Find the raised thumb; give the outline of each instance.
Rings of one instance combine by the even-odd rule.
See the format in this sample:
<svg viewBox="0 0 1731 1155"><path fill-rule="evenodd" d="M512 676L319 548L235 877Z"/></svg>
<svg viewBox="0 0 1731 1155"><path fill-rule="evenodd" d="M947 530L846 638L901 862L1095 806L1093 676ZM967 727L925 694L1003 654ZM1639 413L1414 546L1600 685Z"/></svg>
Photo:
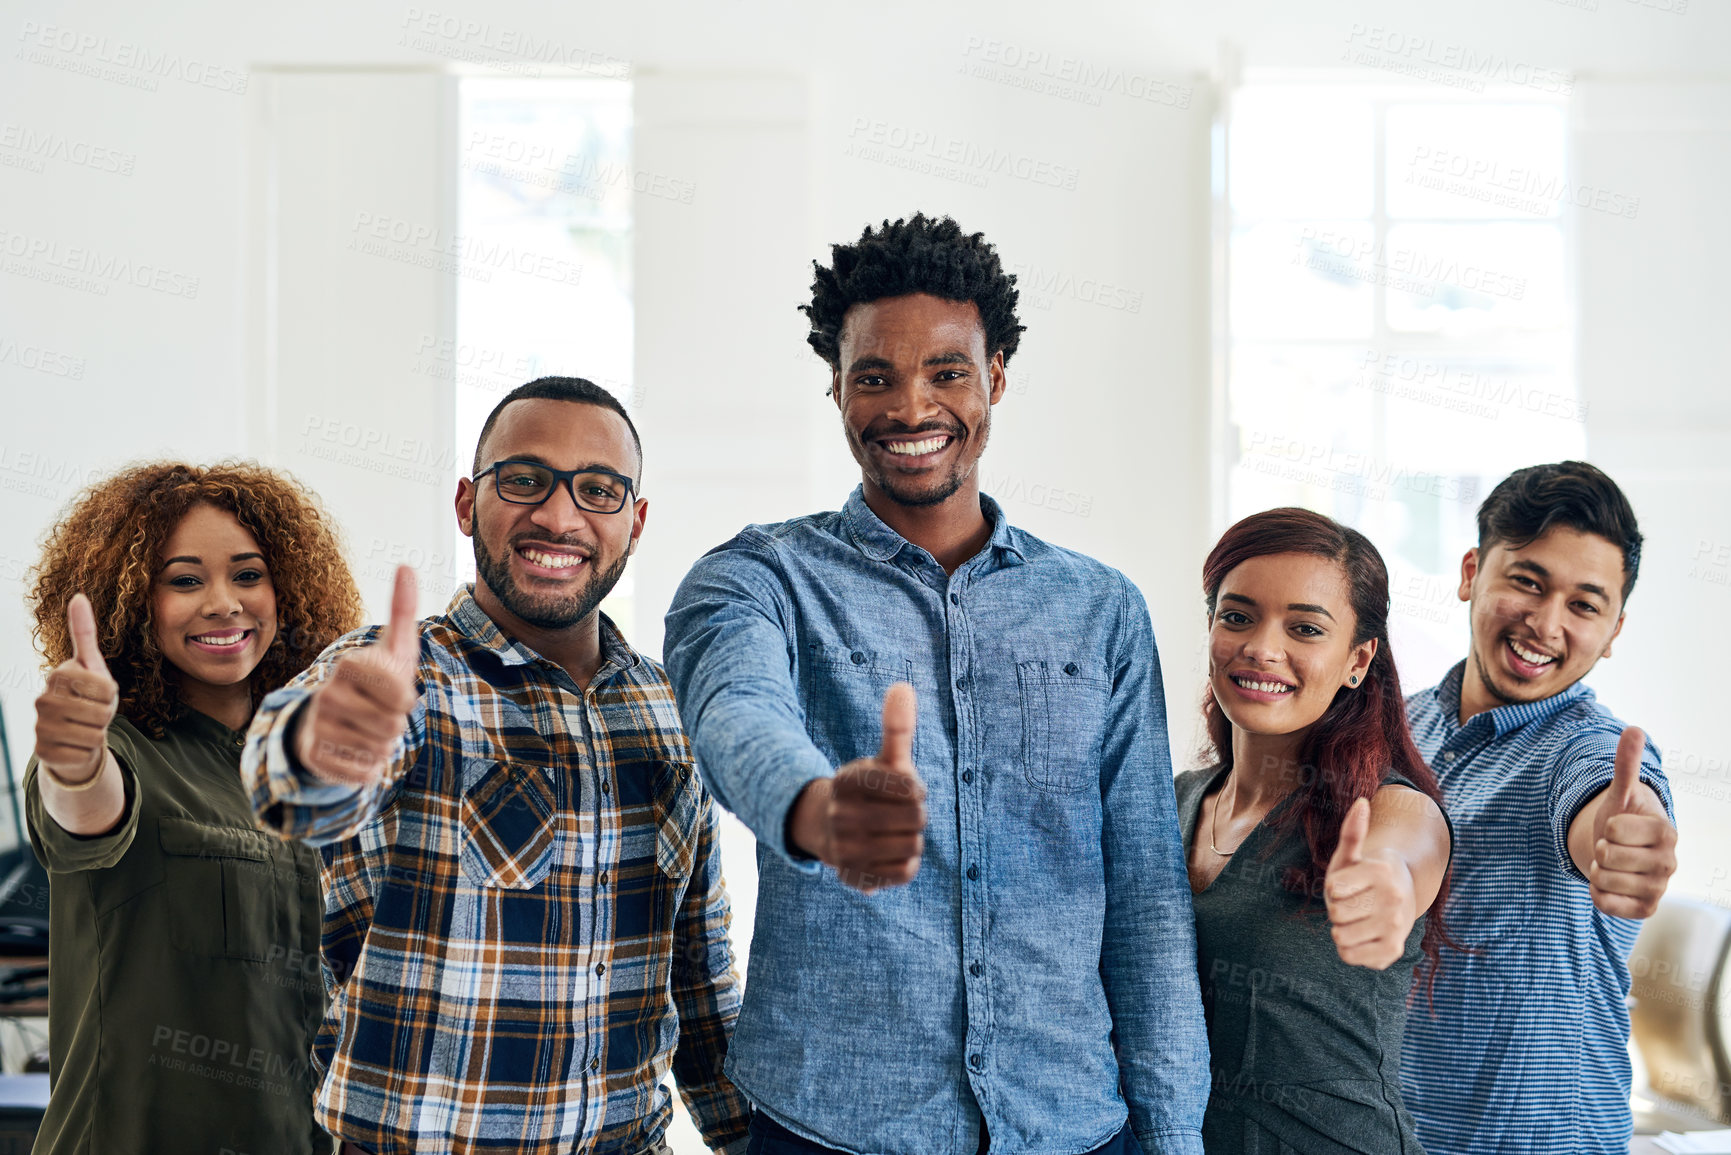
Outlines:
<svg viewBox="0 0 1731 1155"><path fill-rule="evenodd" d="M1356 864L1361 860L1370 822L1370 803L1368 798L1360 797L1354 801L1342 825L1336 849L1330 863L1331 870Z"/></svg>
<svg viewBox="0 0 1731 1155"><path fill-rule="evenodd" d="M916 694L913 686L905 682L899 682L890 686L885 695L882 712L882 740L879 757L881 764L900 770L913 771L912 747L917 716Z"/></svg>
<svg viewBox="0 0 1731 1155"><path fill-rule="evenodd" d="M101 653L96 630L93 608L87 596L81 592L74 595L67 605L67 620L73 648L73 659L85 669L92 672L107 674L107 668Z"/></svg>

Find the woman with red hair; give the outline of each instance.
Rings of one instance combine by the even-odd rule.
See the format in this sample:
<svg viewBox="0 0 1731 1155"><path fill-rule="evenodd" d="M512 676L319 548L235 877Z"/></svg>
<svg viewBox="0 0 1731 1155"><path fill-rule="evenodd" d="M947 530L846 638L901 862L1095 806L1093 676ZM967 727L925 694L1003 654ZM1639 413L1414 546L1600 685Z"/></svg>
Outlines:
<svg viewBox="0 0 1731 1155"><path fill-rule="evenodd" d="M1387 572L1380 555L1364 535L1310 511L1288 507L1253 515L1231 527L1203 566L1209 628L1209 689L1204 706L1212 766L1178 776L1177 793L1197 923L1199 971L1208 1023L1214 1084L1203 1128L1209 1155L1332 1152L1421 1153L1399 1091L1400 1048L1407 1006L1421 962L1429 977L1445 934L1439 914L1446 898L1451 839L1436 780L1411 741L1387 630Z"/></svg>
<svg viewBox="0 0 1731 1155"><path fill-rule="evenodd" d="M34 1149L37 1155L255 1152L320 1155L331 1145L312 1117L317 1081L309 1056L326 1000L319 949L323 910L317 852L258 830L239 769L245 733L260 699L306 667L327 644L360 624L361 604L333 527L315 497L286 475L243 462L206 467L165 461L135 466L92 484L49 532L29 597L38 641L50 670L36 705L36 745L24 782L32 848L50 873L50 1100Z"/></svg>

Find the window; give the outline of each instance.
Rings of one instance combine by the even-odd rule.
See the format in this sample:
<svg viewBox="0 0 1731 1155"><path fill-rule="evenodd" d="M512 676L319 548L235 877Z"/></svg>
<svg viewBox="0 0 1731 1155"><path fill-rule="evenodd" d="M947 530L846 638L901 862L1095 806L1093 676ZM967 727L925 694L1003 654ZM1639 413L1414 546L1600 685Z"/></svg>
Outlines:
<svg viewBox="0 0 1731 1155"><path fill-rule="evenodd" d="M444 359L455 380L457 446L473 447L487 415L506 391L544 375L582 376L607 389L630 408L633 355L631 248L631 86L623 80L464 78L460 82L458 216L462 261L458 271L456 345ZM624 630L630 630L632 585L629 569L601 608ZM473 580L472 546L458 536L459 581ZM464 457L456 467L466 477L472 463Z"/></svg>
<svg viewBox="0 0 1731 1155"><path fill-rule="evenodd" d="M1411 686L1436 680L1461 654L1465 609L1456 599L1460 552L1474 540L1476 505L1499 479L1517 467L1584 454L1584 416L1573 381L1563 208L1567 203L1563 106L1555 100L1515 96L1460 96L1432 88L1281 82L1250 83L1233 94L1227 121L1225 183L1227 285L1220 468L1227 522L1280 504L1310 507L1366 532L1389 563L1393 601L1391 636Z"/></svg>

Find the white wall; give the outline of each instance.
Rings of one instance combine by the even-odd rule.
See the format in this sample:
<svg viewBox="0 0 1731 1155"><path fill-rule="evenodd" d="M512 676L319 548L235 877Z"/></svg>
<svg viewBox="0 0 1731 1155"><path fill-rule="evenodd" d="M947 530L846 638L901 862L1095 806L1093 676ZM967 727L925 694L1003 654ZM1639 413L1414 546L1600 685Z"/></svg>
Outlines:
<svg viewBox="0 0 1731 1155"><path fill-rule="evenodd" d="M1731 740L1725 736L1717 663L1731 637L1731 375L1730 215L1725 211L1727 179L1731 176L1731 82L1603 81L1583 84L1571 126L1579 182L1642 198L1634 219L1590 211L1578 217L1580 383L1592 456L1626 488L1646 536L1640 582L1631 597L1624 632L1590 680L1603 700L1629 722L1644 725L1663 750L1678 815L1680 868L1676 890L1731 905L1731 861L1722 836L1731 826Z"/></svg>
<svg viewBox="0 0 1731 1155"><path fill-rule="evenodd" d="M290 400L272 439L257 418L273 402L258 394L262 233L246 214L262 138L254 121L273 69L334 66L424 69L463 59L506 59L495 45L525 38L609 70L627 61L648 93L661 84L669 107L704 104L706 76L759 76L800 89L803 163L790 151L706 181L684 219L713 221L754 184L767 204L800 187L804 208L689 247L683 290L639 297L641 385L660 372L649 337L694 348L742 345L729 308L692 310L692 300L750 297L768 320L758 357L788 357L764 383L800 378L779 419L803 419L814 433L799 501L776 487L691 522L662 502L638 574L646 592L669 590L684 560L737 523L839 502L853 476L822 395L822 369L800 347L797 314L811 259L870 221L920 208L948 212L992 237L1025 279L1087 290L1034 293L986 471L1007 494L1060 486L1088 516L1009 502L1027 527L1123 566L1147 591L1167 658L1183 748L1198 645L1194 571L1211 532L1206 513L1206 80L1223 40L1239 44L1246 65L1334 65L1375 26L1436 54L1458 51L1603 76L1700 76L1724 71L1725 9L1677 0L1598 0L1597 10L1536 0L1518 6L1247 2L1224 7L1120 2L1089 7L891 4L853 12L758 0L728 4L438 7L373 3L231 10L185 0L150 6L37 4L14 12L15 59L0 77L8 124L118 151L128 163L125 175L49 159L43 172L0 166L7 244L82 246L198 280L194 299L118 283L101 296L0 272L0 338L82 359L83 377L72 381L0 358L9 411L1 446L0 679L17 750L35 669L17 598L37 537L83 477L128 458L174 452L205 459L242 451L300 466L340 512L362 552L376 543L363 470L285 456L284 439L327 406ZM436 400L383 333L406 308L389 290L326 335L318 374L339 397L376 413L422 414ZM993 174L984 188L859 157L861 147L917 134L934 143L911 150L1009 150L1075 179L1069 189ZM401 149L419 149L429 123L361 98L348 109L381 124L349 163L388 171ZM1035 52L1120 71L1148 100L1094 85L1063 95L1028 90L1041 69L1013 66ZM674 173L713 171L700 131L656 141L656 115L645 103L638 146ZM154 74L155 92L81 73L126 44L176 59L180 68ZM650 397L660 435L676 443L680 397L715 393L717 381L674 373ZM1619 349L1642 349L1642 332L1627 313L1595 320L1596 336ZM385 550L448 552L449 537L409 526ZM1701 300L1689 277L1714 279L1700 266L1650 299ZM379 605L387 567L360 560L365 593ZM653 650L659 609L643 596L637 631ZM1724 187L1724 151L1701 157L1706 187ZM688 527L702 539L655 545L655 530ZM410 416L435 453L462 451ZM1689 202L1707 227L1716 219L1711 196ZM739 436L766 418L736 406ZM1708 325L1681 334L1683 348L1710 341ZM333 185L330 204L372 196ZM287 322L322 325L317 307ZM324 224L340 230L347 205Z"/></svg>

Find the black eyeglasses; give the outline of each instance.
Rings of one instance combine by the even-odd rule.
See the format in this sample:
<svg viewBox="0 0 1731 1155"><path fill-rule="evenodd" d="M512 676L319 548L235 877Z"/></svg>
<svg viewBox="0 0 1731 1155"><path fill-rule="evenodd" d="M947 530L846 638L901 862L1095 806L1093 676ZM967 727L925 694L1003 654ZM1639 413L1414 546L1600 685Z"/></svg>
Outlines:
<svg viewBox="0 0 1731 1155"><path fill-rule="evenodd" d="M567 486L577 507L590 512L608 514L618 513L631 498L635 483L626 476L603 469L558 470L537 462L509 459L498 462L474 476L475 483L491 472L494 477L496 494L504 501L525 505L543 504L561 483Z"/></svg>

